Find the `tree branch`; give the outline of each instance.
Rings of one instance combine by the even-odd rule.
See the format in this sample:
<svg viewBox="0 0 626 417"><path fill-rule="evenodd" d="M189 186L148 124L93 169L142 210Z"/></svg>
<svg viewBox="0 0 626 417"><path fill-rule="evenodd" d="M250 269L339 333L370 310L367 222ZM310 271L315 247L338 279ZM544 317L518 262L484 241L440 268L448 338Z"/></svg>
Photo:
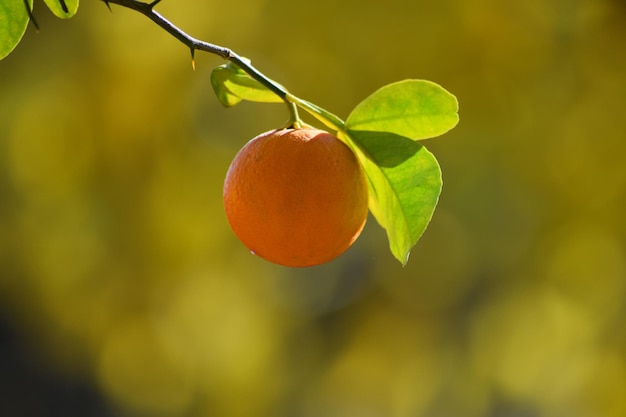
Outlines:
<svg viewBox="0 0 626 417"><path fill-rule="evenodd" d="M259 71L239 55L227 48L199 40L189 35L177 27L153 9L163 0L153 0L148 3L136 0L101 0L110 8L110 4L114 4L137 11L150 19L190 49L193 61L195 51L200 50L214 54L235 64L251 77L259 82L283 100L287 106L291 122L298 126L301 122L298 114L297 107L304 109L326 125L339 131L344 131L346 123L338 117L322 108L307 101L298 98L290 93L283 87Z"/></svg>
<svg viewBox="0 0 626 417"><path fill-rule="evenodd" d="M111 4L116 4L122 7L134 10L146 16L190 49L193 60L195 50L200 50L214 54L234 63L249 75L258 81L278 96L291 107L291 95L281 86L263 74L230 49L210 43L199 40L189 35L177 27L159 13L154 10L155 6L162 0L154 0L149 3L133 0L102 0L109 8Z"/></svg>

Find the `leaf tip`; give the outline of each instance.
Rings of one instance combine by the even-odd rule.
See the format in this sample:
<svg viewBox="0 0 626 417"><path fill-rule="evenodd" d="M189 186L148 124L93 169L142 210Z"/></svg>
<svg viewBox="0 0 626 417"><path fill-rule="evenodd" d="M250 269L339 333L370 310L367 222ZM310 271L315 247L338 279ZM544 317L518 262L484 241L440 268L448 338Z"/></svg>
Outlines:
<svg viewBox="0 0 626 417"><path fill-rule="evenodd" d="M406 266L408 263L410 254L410 250L403 255L405 256L396 256L396 259L400 262L402 267L406 267Z"/></svg>

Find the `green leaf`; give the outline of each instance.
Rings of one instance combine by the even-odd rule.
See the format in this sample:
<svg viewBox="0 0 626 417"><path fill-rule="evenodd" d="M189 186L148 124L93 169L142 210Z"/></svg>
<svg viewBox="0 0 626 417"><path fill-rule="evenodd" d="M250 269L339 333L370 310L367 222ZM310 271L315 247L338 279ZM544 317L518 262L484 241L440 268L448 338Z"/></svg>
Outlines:
<svg viewBox="0 0 626 417"><path fill-rule="evenodd" d="M254 79L233 63L229 62L214 69L211 74L211 84L220 102L227 107L231 107L239 103L242 99L250 101L272 103L282 102L283 100L262 84Z"/></svg>
<svg viewBox="0 0 626 417"><path fill-rule="evenodd" d="M350 131L348 138L343 137L352 143L354 150L364 169L368 182L370 210L381 226L386 230L391 252L405 266L411 251L423 233L431 219L439 198L442 186L441 172L437 160L424 146L408 138L390 132L362 131Z"/></svg>
<svg viewBox="0 0 626 417"><path fill-rule="evenodd" d="M388 132L416 140L430 138L441 135L454 127L458 122L458 103L456 97L437 84L426 80L405 80L384 86L358 104L346 120L346 129L353 131L370 131Z"/></svg>
<svg viewBox="0 0 626 417"><path fill-rule="evenodd" d="M78 9L79 0L44 0L49 9L59 18L66 19L70 18L75 15Z"/></svg>
<svg viewBox="0 0 626 417"><path fill-rule="evenodd" d="M29 20L29 15L23 0L2 0L0 3L0 59L6 57L17 45L25 33ZM32 0L28 0L29 7L32 9Z"/></svg>
<svg viewBox="0 0 626 417"><path fill-rule="evenodd" d="M212 71L210 79L212 87L219 101L223 106L228 107L233 107L241 101L241 98L233 94L226 88L225 84L231 75L227 68L223 65L216 68Z"/></svg>

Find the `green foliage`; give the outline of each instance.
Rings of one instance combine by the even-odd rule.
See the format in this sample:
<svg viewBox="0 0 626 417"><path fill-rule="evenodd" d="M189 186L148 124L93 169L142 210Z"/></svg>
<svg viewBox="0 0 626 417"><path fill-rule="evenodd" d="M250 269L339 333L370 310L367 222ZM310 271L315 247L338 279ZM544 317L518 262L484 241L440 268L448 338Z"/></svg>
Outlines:
<svg viewBox="0 0 626 417"><path fill-rule="evenodd" d="M414 141L438 136L452 129L458 122L458 103L455 96L433 82L422 80L405 80L382 87L357 105L345 122L317 105L292 97L294 102L329 127L337 131L339 137L353 149L365 171L368 181L370 210L381 226L386 230L392 254L404 265L407 261L410 252L430 222L440 194L442 185L441 173L437 160L426 148ZM277 96L236 66L230 63L214 69L211 80L212 85L221 103L228 107L233 106L243 99L254 101L272 102L281 101Z"/></svg>
<svg viewBox="0 0 626 417"><path fill-rule="evenodd" d="M406 80L384 86L356 106L349 116L346 122L346 128L350 131L372 131L393 133L416 140L431 138L444 134L455 126L458 122L458 102L454 96L435 83L424 80Z"/></svg>
<svg viewBox="0 0 626 417"><path fill-rule="evenodd" d="M356 153L365 169L369 182L370 210L381 226L386 229L392 253L401 263L406 264L410 251L420 238L430 221L438 200L442 185L441 172L436 159L427 149L413 141L438 136L452 129L458 122L458 103L455 97L437 84L423 80L405 80L382 87L357 105L347 118L345 129L348 137L356 144Z"/></svg>
<svg viewBox="0 0 626 417"><path fill-rule="evenodd" d="M0 4L0 59L6 57L17 45L25 32L29 20L29 16L23 0L3 0ZM32 9L32 0L28 0L28 4Z"/></svg>
<svg viewBox="0 0 626 417"><path fill-rule="evenodd" d="M359 131L350 133L351 140L357 143L356 154L365 170L368 181L370 210L379 223L387 232L391 252L404 266L408 260L409 253L423 233L430 221L438 200L442 185L441 173L437 160L424 146L404 137L388 132L371 132Z"/></svg>
<svg viewBox="0 0 626 417"><path fill-rule="evenodd" d="M15 48L22 38L28 25L29 19L29 14L24 0L3 0L0 3L0 59L4 58ZM72 17L77 11L80 0L44 0L46 4L49 8L57 17L66 19ZM31 11L33 6L33 0L27 0Z"/></svg>

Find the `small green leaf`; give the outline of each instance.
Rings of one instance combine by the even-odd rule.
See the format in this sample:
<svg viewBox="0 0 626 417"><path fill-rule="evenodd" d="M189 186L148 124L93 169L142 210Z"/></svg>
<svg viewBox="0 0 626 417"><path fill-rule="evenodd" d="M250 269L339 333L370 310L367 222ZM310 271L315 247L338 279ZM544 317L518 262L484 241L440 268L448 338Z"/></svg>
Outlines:
<svg viewBox="0 0 626 417"><path fill-rule="evenodd" d="M437 160L425 147L408 138L393 133L369 131L351 131L348 138L342 135L351 144L364 169L368 182L370 210L381 226L386 230L391 252L405 266L411 251L423 233L431 219L439 198L442 186L441 172Z"/></svg>
<svg viewBox="0 0 626 417"><path fill-rule="evenodd" d="M24 0L2 0L0 3L0 59L6 57L17 45L25 33L29 20L29 15ZM28 6L32 9L33 0L28 0Z"/></svg>
<svg viewBox="0 0 626 417"><path fill-rule="evenodd" d="M430 138L441 135L454 127L458 122L458 104L456 97L437 84L426 80L405 80L384 86L357 105L347 119L346 124L347 129L353 131L370 131L388 132L416 140Z"/></svg>
<svg viewBox="0 0 626 417"><path fill-rule="evenodd" d="M283 100L262 84L251 77L232 62L230 62L213 69L211 76L211 84L219 100L224 106L229 107L233 106L239 103L242 99L250 101L272 103L282 102Z"/></svg>
<svg viewBox="0 0 626 417"><path fill-rule="evenodd" d="M241 98L231 93L225 86L225 84L231 75L230 71L223 65L216 68L212 71L210 79L212 87L219 101L223 106L228 107L233 107L241 101Z"/></svg>
<svg viewBox="0 0 626 417"><path fill-rule="evenodd" d="M58 17L63 19L67 19L73 17L76 13L78 9L79 0L44 0L49 9Z"/></svg>

